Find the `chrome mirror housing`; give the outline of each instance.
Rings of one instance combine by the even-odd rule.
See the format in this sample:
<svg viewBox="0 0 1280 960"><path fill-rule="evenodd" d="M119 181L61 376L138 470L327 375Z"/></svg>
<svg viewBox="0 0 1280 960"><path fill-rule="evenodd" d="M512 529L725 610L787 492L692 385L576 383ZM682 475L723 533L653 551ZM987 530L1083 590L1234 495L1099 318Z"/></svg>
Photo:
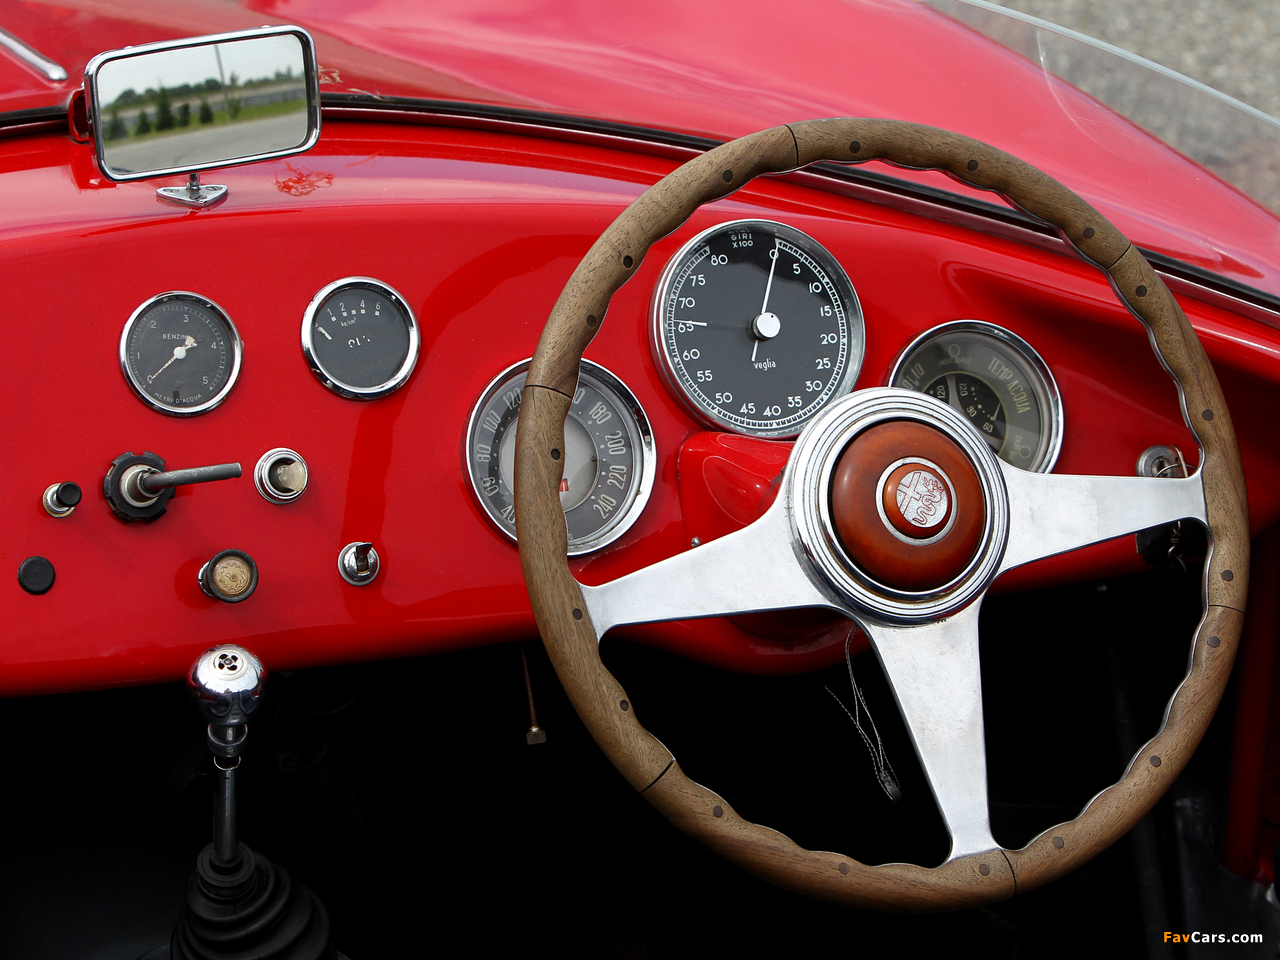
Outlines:
<svg viewBox="0 0 1280 960"><path fill-rule="evenodd" d="M162 198L204 207L225 197L225 187L199 186L198 171L304 153L317 142L320 130L318 75L313 39L303 30L289 25L135 46L98 55L85 66L85 88L97 162L104 176L117 183L184 173L192 175L188 186L161 188Z"/></svg>

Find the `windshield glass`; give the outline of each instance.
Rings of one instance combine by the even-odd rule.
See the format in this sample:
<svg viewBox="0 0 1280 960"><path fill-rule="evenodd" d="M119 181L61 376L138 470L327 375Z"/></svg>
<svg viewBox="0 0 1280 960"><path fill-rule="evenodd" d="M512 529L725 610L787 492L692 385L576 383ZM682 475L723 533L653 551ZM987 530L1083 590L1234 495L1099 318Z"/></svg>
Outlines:
<svg viewBox="0 0 1280 960"><path fill-rule="evenodd" d="M1280 214L1280 120L1173 71L1121 49L1027 15L978 0L922 0L927 5L963 23L997 43L1025 57L1045 71L1077 87L1274 212Z"/></svg>

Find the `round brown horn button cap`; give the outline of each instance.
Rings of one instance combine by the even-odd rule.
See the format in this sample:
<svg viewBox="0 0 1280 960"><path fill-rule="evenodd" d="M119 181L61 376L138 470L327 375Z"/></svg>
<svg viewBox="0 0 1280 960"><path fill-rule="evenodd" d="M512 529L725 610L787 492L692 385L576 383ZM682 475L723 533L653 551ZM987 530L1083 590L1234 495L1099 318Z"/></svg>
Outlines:
<svg viewBox="0 0 1280 960"><path fill-rule="evenodd" d="M978 474L962 448L942 432L924 424L905 420L877 424L855 437L840 455L831 482L832 521L848 558L869 577L897 590L924 591L939 588L959 576L973 559L981 543L986 520L985 500Z"/></svg>

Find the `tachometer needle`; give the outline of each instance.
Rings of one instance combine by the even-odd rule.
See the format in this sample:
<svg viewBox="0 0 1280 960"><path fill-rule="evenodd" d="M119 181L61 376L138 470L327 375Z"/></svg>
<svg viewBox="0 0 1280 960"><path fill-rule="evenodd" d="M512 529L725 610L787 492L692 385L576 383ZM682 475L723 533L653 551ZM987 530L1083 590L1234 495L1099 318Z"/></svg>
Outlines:
<svg viewBox="0 0 1280 960"><path fill-rule="evenodd" d="M755 341L750 362L755 363L759 344L763 339L772 339L780 331L780 320L768 311L768 305L771 293L771 289L779 253L777 242L775 240L775 247L770 252L771 264L761 309L759 315L751 321L750 331Z"/></svg>

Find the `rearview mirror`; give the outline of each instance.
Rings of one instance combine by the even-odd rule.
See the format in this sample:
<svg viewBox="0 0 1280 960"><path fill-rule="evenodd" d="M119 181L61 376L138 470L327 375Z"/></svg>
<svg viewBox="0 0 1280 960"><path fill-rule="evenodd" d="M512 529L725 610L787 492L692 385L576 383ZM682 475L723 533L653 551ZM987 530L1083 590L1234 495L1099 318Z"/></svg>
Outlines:
<svg viewBox="0 0 1280 960"><path fill-rule="evenodd" d="M115 182L185 173L291 155L308 150L319 138L320 114L315 50L310 36L298 27L282 26L137 46L101 54L86 65L85 84L98 163L104 175Z"/></svg>

